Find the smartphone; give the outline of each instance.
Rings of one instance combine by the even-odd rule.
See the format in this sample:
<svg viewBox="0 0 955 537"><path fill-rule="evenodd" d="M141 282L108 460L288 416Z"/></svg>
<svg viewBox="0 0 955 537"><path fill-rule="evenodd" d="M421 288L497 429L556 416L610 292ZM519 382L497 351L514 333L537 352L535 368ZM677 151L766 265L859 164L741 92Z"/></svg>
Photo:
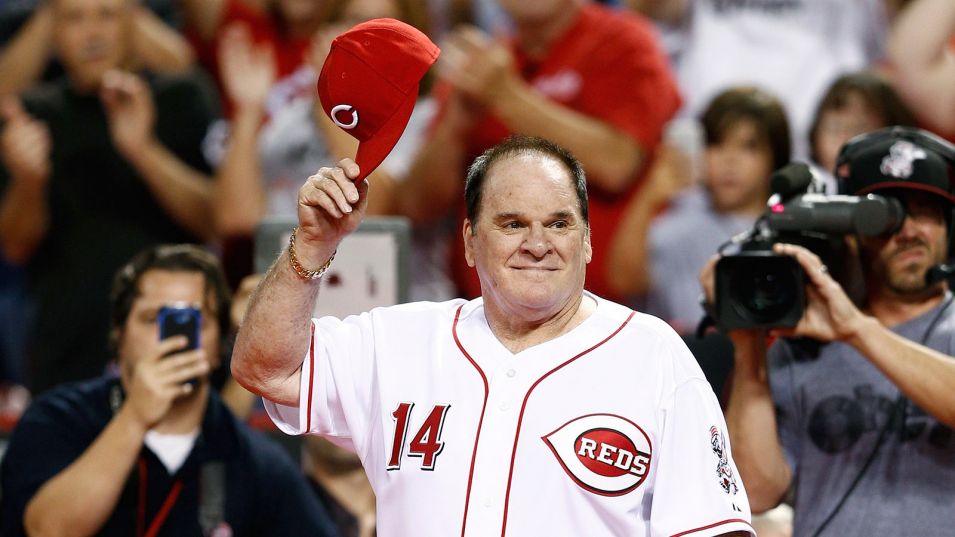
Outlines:
<svg viewBox="0 0 955 537"><path fill-rule="evenodd" d="M182 303L177 303L164 306L159 310L157 320L159 327L159 339L163 340L176 335L185 335L188 340L187 345L181 350L190 350L198 348L200 339L201 312L198 308Z"/></svg>
<svg viewBox="0 0 955 537"><path fill-rule="evenodd" d="M178 349L174 352L197 349L199 347L202 316L199 309L184 303L175 303L161 307L157 316L157 321L159 328L159 339L164 340L170 337L179 335L186 336L187 342L185 347ZM195 385L199 380L192 379L186 382Z"/></svg>

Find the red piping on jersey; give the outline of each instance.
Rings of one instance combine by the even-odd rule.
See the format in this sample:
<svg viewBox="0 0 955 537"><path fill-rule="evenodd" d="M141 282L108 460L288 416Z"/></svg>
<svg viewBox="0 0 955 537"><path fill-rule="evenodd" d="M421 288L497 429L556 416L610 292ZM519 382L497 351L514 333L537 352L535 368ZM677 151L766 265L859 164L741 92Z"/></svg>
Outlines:
<svg viewBox="0 0 955 537"><path fill-rule="evenodd" d="M628 324L635 314L635 312L631 312L627 318L620 326L604 339L596 344L573 357L541 376L528 390L523 401L519 417L513 445L506 491L504 502L504 509L501 536L505 536L509 501L509 495L511 488L515 456L524 412L530 396L534 389L547 377L569 364L599 347L614 337Z"/></svg>
<svg viewBox="0 0 955 537"><path fill-rule="evenodd" d="M312 402L313 383L315 367L314 360L314 334L315 330L314 321L310 321L311 330L309 352L309 377L308 388L307 411L306 428L304 432L307 433L311 430Z"/></svg>
<svg viewBox="0 0 955 537"><path fill-rule="evenodd" d="M670 537L679 537L702 531L718 526L726 524L735 523L740 523L744 524L750 528L755 535L755 531L747 520L739 519L730 519L728 520L721 521L709 525L689 530L676 534Z"/></svg>
<svg viewBox="0 0 955 537"><path fill-rule="evenodd" d="M461 535L465 536L467 517L477 449L489 392L488 382L486 376L473 358L466 351L458 338L456 330L463 304L457 310L453 323L452 332L453 338L459 349L480 375L484 385L484 398L474 445L470 467L464 510Z"/></svg>

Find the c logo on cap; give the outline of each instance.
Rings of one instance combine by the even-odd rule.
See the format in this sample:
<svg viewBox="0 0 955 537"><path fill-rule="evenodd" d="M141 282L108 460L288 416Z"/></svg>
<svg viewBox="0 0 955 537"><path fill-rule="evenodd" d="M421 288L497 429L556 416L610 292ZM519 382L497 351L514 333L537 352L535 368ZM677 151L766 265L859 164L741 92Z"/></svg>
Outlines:
<svg viewBox="0 0 955 537"><path fill-rule="evenodd" d="M340 127L347 130L352 129L358 125L359 119L358 111L354 109L353 105L341 104L332 108L330 112L330 116L333 122ZM337 117L338 112L352 112L352 119L350 123L346 124L342 123Z"/></svg>

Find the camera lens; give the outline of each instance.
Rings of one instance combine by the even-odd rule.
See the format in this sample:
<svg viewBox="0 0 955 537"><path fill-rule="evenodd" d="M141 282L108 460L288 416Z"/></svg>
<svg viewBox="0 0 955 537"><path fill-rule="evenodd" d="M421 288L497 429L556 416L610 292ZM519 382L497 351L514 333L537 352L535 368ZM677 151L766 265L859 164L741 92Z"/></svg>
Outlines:
<svg viewBox="0 0 955 537"><path fill-rule="evenodd" d="M739 316L757 323L770 323L784 316L791 308L796 300L797 282L792 271L779 264L773 263L756 263L750 266L741 266L733 274L730 281L730 290L733 297L733 304Z"/></svg>

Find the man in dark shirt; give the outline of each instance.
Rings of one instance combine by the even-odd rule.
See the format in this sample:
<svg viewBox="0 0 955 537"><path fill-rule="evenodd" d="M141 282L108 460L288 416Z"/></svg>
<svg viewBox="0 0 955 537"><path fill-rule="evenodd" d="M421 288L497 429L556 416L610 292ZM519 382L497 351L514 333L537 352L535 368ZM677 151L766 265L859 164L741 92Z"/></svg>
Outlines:
<svg viewBox="0 0 955 537"><path fill-rule="evenodd" d="M38 310L34 337L29 349L28 386L36 393L60 382L90 377L100 373L107 360L105 338L108 316L107 298L111 274L137 251L154 244L203 240L212 234L210 213L212 185L199 147L215 110L198 79L138 75L121 69L128 65L129 3L122 0L58 0L53 2L55 47L67 75L61 80L1 104L3 124L0 140L0 251L9 262L27 267L29 293Z"/></svg>
<svg viewBox="0 0 955 537"><path fill-rule="evenodd" d="M117 274L112 295L113 326L110 339L121 369L120 379L104 378L59 386L38 398L21 419L12 436L0 470L2 481L2 534L7 536L32 535L81 535L256 536L337 535L302 474L285 453L237 420L209 386L208 373L217 365L220 331L229 309L229 292L216 258L195 246L177 245L149 249L135 258ZM156 317L161 307L178 303L192 305L202 312L200 343L197 350L184 350L185 337L176 336L160 340Z"/></svg>

